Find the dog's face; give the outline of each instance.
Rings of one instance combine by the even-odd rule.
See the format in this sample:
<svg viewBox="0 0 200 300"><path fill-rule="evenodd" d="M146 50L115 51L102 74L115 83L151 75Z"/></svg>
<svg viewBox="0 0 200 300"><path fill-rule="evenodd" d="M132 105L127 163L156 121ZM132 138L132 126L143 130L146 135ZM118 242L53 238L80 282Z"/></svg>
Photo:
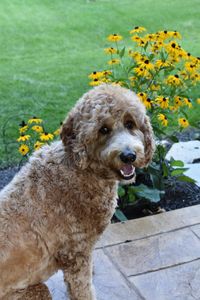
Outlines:
<svg viewBox="0 0 200 300"><path fill-rule="evenodd" d="M88 168L93 172L102 178L114 180L118 180L124 183L130 183L134 181L135 177L135 168L141 168L148 164L152 157L154 149L154 144L151 126L145 112L145 108L135 94L128 90L123 88L109 85L104 85L96 88L85 94L68 116L62 128L61 137L66 147L66 151L70 150L72 159L79 168Z"/></svg>

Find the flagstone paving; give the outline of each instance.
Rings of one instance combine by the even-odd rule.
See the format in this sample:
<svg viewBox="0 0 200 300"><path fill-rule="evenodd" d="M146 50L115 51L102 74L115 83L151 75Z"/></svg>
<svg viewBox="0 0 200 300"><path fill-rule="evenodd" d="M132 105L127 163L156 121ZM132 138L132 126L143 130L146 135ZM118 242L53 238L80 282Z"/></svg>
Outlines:
<svg viewBox="0 0 200 300"><path fill-rule="evenodd" d="M130 221L110 225L97 245L94 254L94 283L98 300L200 300L200 205L181 209L161 214ZM67 299L67 292L64 285L62 272L60 271L48 280L47 284L53 296L53 300L62 300Z"/></svg>

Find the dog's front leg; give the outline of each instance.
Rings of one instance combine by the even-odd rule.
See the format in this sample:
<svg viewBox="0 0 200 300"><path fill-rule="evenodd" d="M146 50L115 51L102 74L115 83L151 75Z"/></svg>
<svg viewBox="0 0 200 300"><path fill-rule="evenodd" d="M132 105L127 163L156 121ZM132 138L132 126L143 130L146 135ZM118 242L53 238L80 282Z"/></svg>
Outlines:
<svg viewBox="0 0 200 300"><path fill-rule="evenodd" d="M66 267L64 267L64 278L68 288L70 299L71 300L96 300L95 292L92 283L92 256L90 255L86 255L78 253L70 266Z"/></svg>

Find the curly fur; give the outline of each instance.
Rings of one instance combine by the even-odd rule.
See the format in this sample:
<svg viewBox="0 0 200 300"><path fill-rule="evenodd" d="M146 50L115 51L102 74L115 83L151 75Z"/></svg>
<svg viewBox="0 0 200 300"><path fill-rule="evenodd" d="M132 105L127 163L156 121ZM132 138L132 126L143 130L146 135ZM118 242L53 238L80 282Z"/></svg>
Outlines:
<svg viewBox="0 0 200 300"><path fill-rule="evenodd" d="M35 152L28 162L15 177L8 186L3 189L0 194L0 299L48 299L47 292L41 282L47 279L58 269L63 269L64 277L72 300L92 300L96 299L92 286L92 251L96 242L110 221L116 207L117 185L119 181L124 181L118 172L123 163L118 157L124 146L136 151L137 158L133 164L137 167L143 167L149 163L153 155L154 145L152 129L144 107L134 93L124 88L110 85L103 85L91 90L82 97L68 115L61 130L61 141L53 143L49 146L45 146L40 150ZM134 124L134 128L130 130L124 127L124 122L131 119ZM109 127L109 134L103 136L99 130L103 126ZM126 182L132 182L134 178Z"/></svg>

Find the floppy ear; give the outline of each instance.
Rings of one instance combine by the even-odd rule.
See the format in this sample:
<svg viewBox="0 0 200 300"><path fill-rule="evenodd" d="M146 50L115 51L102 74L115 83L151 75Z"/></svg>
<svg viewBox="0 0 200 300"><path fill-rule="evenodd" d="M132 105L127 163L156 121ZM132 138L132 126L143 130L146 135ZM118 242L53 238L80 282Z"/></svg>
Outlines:
<svg viewBox="0 0 200 300"><path fill-rule="evenodd" d="M145 162L144 162L146 166L151 162L155 149L155 144L153 132L149 117L147 116L145 116L144 123L142 127L143 135L144 133L145 147Z"/></svg>
<svg viewBox="0 0 200 300"><path fill-rule="evenodd" d="M82 136L77 128L78 126L74 126L78 124L80 125L79 116L81 114L70 114L66 119L62 127L60 136L65 147L66 151L69 155L69 159L73 162L80 168L85 169L88 165L87 153Z"/></svg>
<svg viewBox="0 0 200 300"><path fill-rule="evenodd" d="M60 136L64 145L67 147L71 148L72 141L75 137L73 130L74 117L72 116L68 116L68 117L64 122L62 126Z"/></svg>

